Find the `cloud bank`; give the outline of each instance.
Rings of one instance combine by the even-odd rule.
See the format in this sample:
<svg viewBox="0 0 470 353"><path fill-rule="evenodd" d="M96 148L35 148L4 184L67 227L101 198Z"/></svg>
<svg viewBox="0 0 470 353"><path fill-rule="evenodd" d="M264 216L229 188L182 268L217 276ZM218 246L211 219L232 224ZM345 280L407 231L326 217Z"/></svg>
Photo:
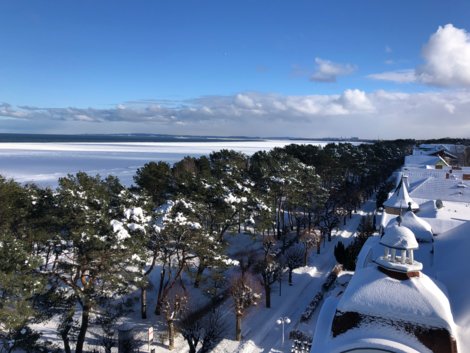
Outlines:
<svg viewBox="0 0 470 353"><path fill-rule="evenodd" d="M184 134L309 137L342 136L357 136L365 138L398 138L407 137L424 138L448 136L470 137L470 92L463 90L450 90L441 92L409 93L379 91L368 93L354 88L336 95L316 95L290 96L249 92L239 93L232 96L208 96L172 105L163 105L149 101L125 103L107 109L67 107L63 108L19 107L4 103L0 105L1 132L33 132L66 133L130 133L136 132Z"/></svg>
<svg viewBox="0 0 470 353"><path fill-rule="evenodd" d="M423 64L414 69L394 71L387 72L369 75L368 77L373 79L389 81L400 83L418 82L423 84L441 87L470 87L470 35L466 30L457 28L451 24L447 24L436 31L422 49L422 55L424 60Z"/></svg>

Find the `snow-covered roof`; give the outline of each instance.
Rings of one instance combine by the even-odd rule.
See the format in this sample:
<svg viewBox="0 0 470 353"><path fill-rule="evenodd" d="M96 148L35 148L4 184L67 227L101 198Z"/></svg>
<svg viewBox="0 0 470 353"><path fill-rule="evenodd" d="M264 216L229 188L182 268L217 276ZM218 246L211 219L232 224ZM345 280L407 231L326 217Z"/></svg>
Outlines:
<svg viewBox="0 0 470 353"><path fill-rule="evenodd" d="M401 225L411 230L417 240L421 242L433 242L433 233L431 225L426 221L421 218L411 211L407 211L404 215L401 216ZM397 225L398 223L397 217L395 217L387 224L387 228L393 225ZM387 231L385 229L385 234Z"/></svg>
<svg viewBox="0 0 470 353"><path fill-rule="evenodd" d="M386 207L397 209L407 209L410 204L413 210L419 209L419 205L411 198L408 192L407 184L407 180L405 176L401 177L401 181L394 192L389 198L389 199L385 201L383 205Z"/></svg>
<svg viewBox="0 0 470 353"><path fill-rule="evenodd" d="M445 153L445 155L450 157L453 158L457 158L454 153L457 153L458 147L462 147L457 145L441 144L421 144L415 149L417 153L421 152L427 154L431 154L440 152Z"/></svg>
<svg viewBox="0 0 470 353"><path fill-rule="evenodd" d="M437 327L446 329L453 333L453 318L448 299L435 282L423 273L420 276L401 281L390 277L380 271L376 267L370 266L357 271L350 282L338 304L337 309L342 312L352 312L380 318L385 318L413 323L427 327Z"/></svg>
<svg viewBox="0 0 470 353"><path fill-rule="evenodd" d="M389 227L385 227L384 234L380 241L380 244L392 248L400 250L409 250L418 248L418 244L416 240L415 236L411 230L404 226L392 225Z"/></svg>
<svg viewBox="0 0 470 353"><path fill-rule="evenodd" d="M362 326L348 331L338 336L333 337L330 332L337 305L340 299L335 296L329 296L325 301L321 309L313 338L311 353L321 352L336 353L340 353L361 347L366 349L366 352L374 352L372 349L382 350L389 353L393 348L393 352L400 353L431 353L431 351L420 342L414 336L405 334L389 326L388 327L375 324Z"/></svg>
<svg viewBox="0 0 470 353"><path fill-rule="evenodd" d="M445 179L430 177L420 184L409 193L414 198L431 199L435 200L439 199L447 201L466 202L470 202L470 181L459 179L454 172L449 179Z"/></svg>
<svg viewBox="0 0 470 353"><path fill-rule="evenodd" d="M423 150L433 150L431 151L446 149L444 150L448 150L448 147L449 145L441 144L421 144L416 148ZM454 146L452 145L450 145L450 146Z"/></svg>
<svg viewBox="0 0 470 353"><path fill-rule="evenodd" d="M409 155L405 157L405 161L404 164L406 166L424 166L431 165L433 166L437 165L441 165L448 166L447 162L442 158L439 156L435 156L429 155L423 154L425 155Z"/></svg>
<svg viewBox="0 0 470 353"><path fill-rule="evenodd" d="M450 298L453 304L458 319L466 317L465 324L470 326L470 298L468 295L470 292L470 282L466 280L470 275L470 268L467 264L468 260L470 245L470 222L468 221L463 224L444 233L439 236L439 241L435 249L435 261L436 275L439 280L444 283L448 290Z"/></svg>
<svg viewBox="0 0 470 353"><path fill-rule="evenodd" d="M438 235L458 226L467 221L470 221L470 203L463 202L443 201L443 208L436 208L434 200L430 200L415 198L415 200L420 206L420 211L417 213L419 217L429 223L434 234Z"/></svg>
<svg viewBox="0 0 470 353"><path fill-rule="evenodd" d="M356 262L356 270L359 270L361 268L366 267L372 263L379 255L383 254L383 247L379 243L381 239L379 236L370 236L363 245L358 255ZM380 248L380 253L375 249Z"/></svg>

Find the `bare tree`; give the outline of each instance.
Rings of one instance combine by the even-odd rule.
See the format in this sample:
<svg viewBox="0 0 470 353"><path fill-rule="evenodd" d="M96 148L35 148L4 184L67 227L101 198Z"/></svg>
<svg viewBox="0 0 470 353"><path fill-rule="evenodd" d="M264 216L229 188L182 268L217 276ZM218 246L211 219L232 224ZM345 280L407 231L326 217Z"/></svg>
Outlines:
<svg viewBox="0 0 470 353"><path fill-rule="evenodd" d="M222 339L224 334L226 330L226 326L223 321L221 312L218 310L212 312L204 318L203 323L204 332L201 350L200 348L199 353L205 353L210 352L217 342Z"/></svg>
<svg viewBox="0 0 470 353"><path fill-rule="evenodd" d="M239 341L241 340L241 328L242 318L244 314L246 309L253 305L257 305L260 295L256 290L255 284L253 282L247 275L240 277L233 281L231 288L231 295L234 302L234 306L236 318L236 340Z"/></svg>
<svg viewBox="0 0 470 353"><path fill-rule="evenodd" d="M276 241L273 236L266 236L263 241L264 257L257 262L256 262L254 270L259 274L260 278L261 285L263 286L265 293L265 298L266 308L271 308L271 288L272 284L278 280L281 270L282 270L280 265L276 258L276 256L273 252Z"/></svg>
<svg viewBox="0 0 470 353"><path fill-rule="evenodd" d="M303 265L307 267L307 262L309 253L312 248L316 246L317 248L317 252L319 255L320 251L321 241L322 237L321 233L318 229L312 228L311 230L307 229L304 230L301 234L300 239L299 237L300 242L304 245L304 256Z"/></svg>
<svg viewBox="0 0 470 353"><path fill-rule="evenodd" d="M289 272L289 276L288 281L289 285L292 286L292 274L293 270L302 266L304 262L304 251L303 247L299 244L289 247L284 255L283 259L284 265L288 268Z"/></svg>
<svg viewBox="0 0 470 353"><path fill-rule="evenodd" d="M168 293L163 300L162 306L162 310L165 316L165 319L167 323L169 344L169 350L172 350L174 347L175 331L175 323L183 312L186 306L187 302L187 296L184 292L180 291L173 291Z"/></svg>
<svg viewBox="0 0 470 353"><path fill-rule="evenodd" d="M198 310L186 313L177 323L178 329L189 345L189 353L195 353L199 343L203 344L199 350L199 353L209 352L213 347L223 336L227 327L224 325L220 311L216 310L206 314L206 310L203 308Z"/></svg>
<svg viewBox="0 0 470 353"><path fill-rule="evenodd" d="M179 331L187 342L189 347L189 353L196 353L196 348L198 344L203 337L204 332L203 321L203 313L198 310L194 311L186 312L177 323L177 326Z"/></svg>

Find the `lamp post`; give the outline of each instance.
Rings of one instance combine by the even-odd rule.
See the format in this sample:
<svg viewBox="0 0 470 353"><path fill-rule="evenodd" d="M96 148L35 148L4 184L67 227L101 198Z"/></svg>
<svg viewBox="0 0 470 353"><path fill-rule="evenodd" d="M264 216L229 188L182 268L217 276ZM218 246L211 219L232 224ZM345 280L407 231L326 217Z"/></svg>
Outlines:
<svg viewBox="0 0 470 353"><path fill-rule="evenodd" d="M282 317L278 319L277 319L276 323L279 325L282 325L282 347L284 344L284 325L287 324L288 324L292 321L287 317Z"/></svg>

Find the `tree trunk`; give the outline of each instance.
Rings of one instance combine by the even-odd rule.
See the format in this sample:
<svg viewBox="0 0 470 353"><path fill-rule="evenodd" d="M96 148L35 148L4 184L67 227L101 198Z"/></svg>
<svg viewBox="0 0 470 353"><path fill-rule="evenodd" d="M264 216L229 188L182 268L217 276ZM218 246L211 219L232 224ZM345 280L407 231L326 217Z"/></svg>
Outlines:
<svg viewBox="0 0 470 353"><path fill-rule="evenodd" d="M239 212L238 215L238 232L240 235L241 231L241 221L240 210L237 212Z"/></svg>
<svg viewBox="0 0 470 353"><path fill-rule="evenodd" d="M157 304L155 310L155 315L159 315L161 314L162 298L163 300L162 296L164 283L165 272L165 268L162 268L160 275L159 292L158 290L157 300Z"/></svg>
<svg viewBox="0 0 470 353"><path fill-rule="evenodd" d="M46 255L45 264L41 266L41 268L46 269L48 265L51 251L52 246L48 246Z"/></svg>
<svg viewBox="0 0 470 353"><path fill-rule="evenodd" d="M189 348L189 353L196 353L196 349L194 344L191 340L191 339L188 340Z"/></svg>
<svg viewBox="0 0 470 353"><path fill-rule="evenodd" d="M242 314L238 312L236 314L236 339L237 341L241 341L241 328Z"/></svg>
<svg viewBox="0 0 470 353"><path fill-rule="evenodd" d="M147 319L147 289L145 284L142 288L141 286L141 318L143 319Z"/></svg>
<svg viewBox="0 0 470 353"><path fill-rule="evenodd" d="M91 303L90 303L88 298L85 298L82 310L81 326L80 327L79 333L77 337L77 340L75 353L83 353L83 346L85 341L86 333L88 328L89 320L89 316L91 308Z"/></svg>
<svg viewBox="0 0 470 353"><path fill-rule="evenodd" d="M277 222L276 226L277 238L279 240L281 236L280 223L280 211L278 211L277 214Z"/></svg>
<svg viewBox="0 0 470 353"><path fill-rule="evenodd" d="M60 332L60 335L63 341L64 345L64 349L65 353L71 353L70 342L68 335L69 332L71 328L70 324L64 331Z"/></svg>
<svg viewBox="0 0 470 353"><path fill-rule="evenodd" d="M57 266L59 253L57 252L56 251L54 260L52 270L53 271L55 270Z"/></svg>
<svg viewBox="0 0 470 353"><path fill-rule="evenodd" d="M271 289L270 285L265 285L265 300L266 308L271 308Z"/></svg>
<svg viewBox="0 0 470 353"><path fill-rule="evenodd" d="M304 266L307 266L308 256L308 249L306 245L304 253Z"/></svg>
<svg viewBox="0 0 470 353"><path fill-rule="evenodd" d="M285 222L285 212L283 207L282 210L282 214L281 212L282 218L281 217L282 222L282 233L284 236Z"/></svg>
<svg viewBox="0 0 470 353"><path fill-rule="evenodd" d="M175 334L174 329L174 321L172 320L168 320L168 331L169 345L168 349L171 350L174 348L174 338Z"/></svg>
<svg viewBox="0 0 470 353"><path fill-rule="evenodd" d="M201 261L198 266L197 272L196 275L194 284L194 288L199 288L199 287L205 267L203 263Z"/></svg>
<svg viewBox="0 0 470 353"><path fill-rule="evenodd" d="M293 269L291 268L289 268L289 275L288 282L291 287L293 285L292 280L292 275Z"/></svg>
<svg viewBox="0 0 470 353"><path fill-rule="evenodd" d="M328 230L328 242L331 242L332 236L332 231L330 230Z"/></svg>

